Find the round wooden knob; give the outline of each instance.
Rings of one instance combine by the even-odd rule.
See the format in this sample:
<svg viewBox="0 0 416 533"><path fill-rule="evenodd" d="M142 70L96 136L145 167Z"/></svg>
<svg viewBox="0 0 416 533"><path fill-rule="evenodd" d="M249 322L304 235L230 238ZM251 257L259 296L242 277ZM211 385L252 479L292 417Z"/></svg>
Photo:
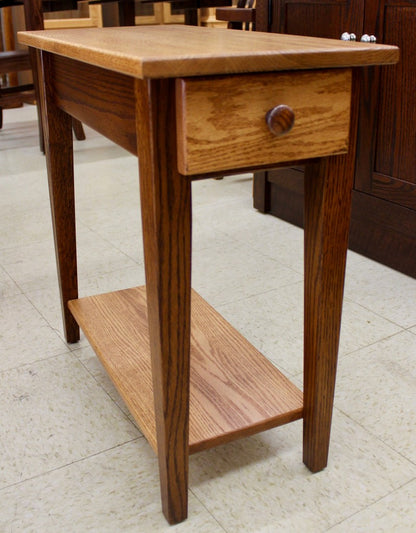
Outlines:
<svg viewBox="0 0 416 533"><path fill-rule="evenodd" d="M266 122L271 133L277 136L281 136L289 132L292 128L294 124L295 119L295 115L293 110L289 106L285 105L279 105L269 110L266 115Z"/></svg>

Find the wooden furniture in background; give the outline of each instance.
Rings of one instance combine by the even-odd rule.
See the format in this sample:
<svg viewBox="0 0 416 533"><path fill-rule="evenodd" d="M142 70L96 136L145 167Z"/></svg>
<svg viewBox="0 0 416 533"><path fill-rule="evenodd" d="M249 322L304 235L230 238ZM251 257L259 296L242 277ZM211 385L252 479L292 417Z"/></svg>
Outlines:
<svg viewBox="0 0 416 533"><path fill-rule="evenodd" d="M397 48L295 37L184 26L158 26L137 28L109 28L21 34L21 42L40 50L43 68L43 100L45 106L48 172L65 335L68 342L79 341L79 323L158 457L163 510L169 523L178 523L187 517L188 454L301 418L304 424L304 463L315 473L327 465L340 325L351 194L354 171L359 66L398 61ZM305 228L305 339L304 397L299 390L191 289L191 180L253 168L274 167L283 161L291 163L300 145L305 147L301 157L309 160ZM139 157L142 219L147 286L78 299L71 124L71 115L85 122ZM277 112L278 105L290 107L296 118L292 129L285 113ZM320 92L320 106L310 104ZM321 109L327 98L331 105ZM114 102L115 87L119 98Z"/></svg>
<svg viewBox="0 0 416 533"><path fill-rule="evenodd" d="M82 27L86 28L91 27L103 27L102 12L101 5L89 5L88 0L78 2L76 14L78 16L72 16L71 11L54 13L55 12L45 13L44 20L44 29L50 29L69 28Z"/></svg>
<svg viewBox="0 0 416 533"><path fill-rule="evenodd" d="M9 24L9 31L3 33L9 38L5 47L8 51L0 52L0 73L7 73L30 72L32 78L29 83L24 82L19 84L17 77L12 78L12 82L5 87L0 87L0 128L2 124L2 109L25 103L36 104L38 112L39 138L41 150L44 151L44 144L42 122L42 117L39 106L39 95L37 87L37 64L31 51L16 49L14 39L14 32L11 25L13 17L10 10L17 7L21 8L24 4L24 23L27 30L43 30L44 8L50 8L52 4L56 9L73 7L73 2L68 0L58 0L47 2L40 0L0 0L0 8L6 11L5 22ZM78 140L86 139L81 123L74 119L73 124L74 133Z"/></svg>
<svg viewBox="0 0 416 533"><path fill-rule="evenodd" d="M0 77L2 77L0 88L0 129L3 125L3 109L20 106L24 103L35 103L35 91L32 83L19 82L18 73L31 70L31 64L28 50L18 50L15 43L12 13L12 2L9 0L0 0L0 18L2 26L2 47L0 53ZM15 1L14 6L22 3Z"/></svg>
<svg viewBox="0 0 416 533"><path fill-rule="evenodd" d="M357 40L374 35L378 42L399 45L401 52L401 59L398 65L386 67L373 67L365 69L362 83L358 134L357 159L354 185L349 246L352 250L416 278L416 137L415 133L416 115L416 30L416 5L414 1L382 0L320 1L271 0L271 16L268 24L259 30L322 37L339 38L344 32L356 34ZM303 195L304 183L303 168L294 168L255 174L254 205L263 212L269 212L298 226L303 226ZM258 4L269 4L264 0L259 0Z"/></svg>
<svg viewBox="0 0 416 533"><path fill-rule="evenodd" d="M228 29L245 30L255 30L256 11L255 6L256 0L238 0L236 6L232 7L222 7L216 9L216 18L219 20L226 21Z"/></svg>
<svg viewBox="0 0 416 533"><path fill-rule="evenodd" d="M90 0L88 4L105 4L103 17L105 22L104 26L111 26L118 25L118 19L120 19L120 7L130 4L134 7L134 13L129 15L134 17L134 22L131 17L130 23L125 25L147 25L170 24L177 24L198 25L210 27L225 26L223 22L219 21L215 18L215 6L222 5L227 6L231 5L232 0L163 0L127 0L119 3L118 10L113 0Z"/></svg>

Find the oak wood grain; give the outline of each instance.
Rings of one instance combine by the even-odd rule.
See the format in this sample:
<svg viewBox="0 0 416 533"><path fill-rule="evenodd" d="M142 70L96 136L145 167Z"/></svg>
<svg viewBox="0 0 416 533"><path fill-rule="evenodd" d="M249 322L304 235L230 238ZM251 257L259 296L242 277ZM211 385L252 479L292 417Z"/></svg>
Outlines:
<svg viewBox="0 0 416 533"><path fill-rule="evenodd" d="M178 173L176 155L177 150L175 120L175 82L169 80L136 80L137 147L139 160L141 205L150 339L159 467L163 511L169 523L178 523L187 517L187 503L189 436L190 308L191 288L191 181Z"/></svg>
<svg viewBox="0 0 416 533"><path fill-rule="evenodd" d="M177 81L178 98L177 116L178 132L178 166L183 174L194 174L232 168L242 168L337 154L346 152L348 144L351 80L351 69L230 76L214 78L188 78ZM290 132L280 138L270 132L266 120L267 112L279 105L289 105L295 114L295 122Z"/></svg>
<svg viewBox="0 0 416 533"><path fill-rule="evenodd" d="M359 82L359 72L355 71L353 83L350 139L349 150L347 154L334 157L324 158L306 167L305 182L305 233L304 238L305 258L304 325L304 413L303 458L306 465L314 472L321 470L327 465L335 385L343 296L346 257L351 209L352 186L354 181Z"/></svg>
<svg viewBox="0 0 416 533"><path fill-rule="evenodd" d="M97 28L61 30L49 30L42 32L19 32L19 41L29 46L42 49L139 78L158 78L268 71L312 69L395 63L399 57L397 47L376 44L356 43L287 35L278 35L256 32L230 32L225 29L162 25L149 27Z"/></svg>
<svg viewBox="0 0 416 533"><path fill-rule="evenodd" d="M189 451L193 453L302 418L303 398L298 388L294 385L199 295L194 290L192 294ZM88 297L69 302L70 308L150 444L157 454L157 443L155 422L145 286L101 295Z"/></svg>
<svg viewBox="0 0 416 533"><path fill-rule="evenodd" d="M137 149L135 115L133 111L135 106L134 85L134 79L125 75L59 56L51 54L51 67L55 81L56 97L58 106L72 116L91 127L135 155L137 154Z"/></svg>
<svg viewBox="0 0 416 533"><path fill-rule="evenodd" d="M49 65L50 55L42 52L39 61L39 70L42 74L43 82L39 85L45 142L49 189L57 266L64 326L64 330L67 342L71 343L79 341L79 328L67 306L68 301L78 297L76 241L74 184L72 130L72 118L56 105L53 90L53 72Z"/></svg>

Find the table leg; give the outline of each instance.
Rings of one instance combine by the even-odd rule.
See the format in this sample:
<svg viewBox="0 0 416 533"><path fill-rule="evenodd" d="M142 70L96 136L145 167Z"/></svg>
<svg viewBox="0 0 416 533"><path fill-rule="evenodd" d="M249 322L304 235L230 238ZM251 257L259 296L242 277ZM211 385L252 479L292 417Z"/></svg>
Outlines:
<svg viewBox="0 0 416 533"><path fill-rule="evenodd" d="M304 418L303 461L313 473L319 471L327 466L336 373L343 297L345 266L348 241L352 191L355 169L355 147L359 77L355 71L353 82L349 154L324 158L308 166L305 173L305 276L304 315Z"/></svg>
<svg viewBox="0 0 416 533"><path fill-rule="evenodd" d="M136 80L137 107L136 112L143 231L148 309L159 465L163 511L169 523L178 523L187 517L187 509L189 435L190 300L191 280L191 180L177 172L174 80L160 80L146 81Z"/></svg>
<svg viewBox="0 0 416 533"><path fill-rule="evenodd" d="M53 91L53 69L48 68L49 55L43 51L39 58L40 68L38 72L42 72L43 82L39 84L44 133L52 218L58 275L65 335L67 342L73 343L79 341L79 328L67 305L68 300L78 298L76 244L73 160L72 118L56 106Z"/></svg>

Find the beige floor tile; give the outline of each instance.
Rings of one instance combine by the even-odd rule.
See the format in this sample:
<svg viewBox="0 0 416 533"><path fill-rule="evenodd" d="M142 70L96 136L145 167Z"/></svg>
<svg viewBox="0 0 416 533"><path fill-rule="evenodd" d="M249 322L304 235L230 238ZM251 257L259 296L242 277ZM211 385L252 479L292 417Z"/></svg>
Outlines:
<svg viewBox="0 0 416 533"><path fill-rule="evenodd" d="M358 512L415 477L416 467L337 411L334 417L329 465L323 472L312 474L302 465L301 446L301 421L194 456L191 461L191 487L200 500L228 532L310 532L325 531L328 527Z"/></svg>
<svg viewBox="0 0 416 533"><path fill-rule="evenodd" d="M24 292L32 291L53 286L57 288L57 280L56 265L52 233L50 232L45 240L26 244L0 251L0 261L6 271ZM113 271L136 267L137 263L92 231L82 229L78 232L77 241L78 269L79 279L96 277Z"/></svg>
<svg viewBox="0 0 416 533"><path fill-rule="evenodd" d="M5 214L2 218L2 231L0 234L0 259L3 250L20 246L30 246L33 242L43 241L49 238L52 233L51 217L49 213L46 209L40 210L36 208L25 211L24 213L20 212Z"/></svg>
<svg viewBox="0 0 416 533"><path fill-rule="evenodd" d="M302 372L303 366L303 282L292 284L242 300L217 307L221 312L237 329L243 333L253 345L290 375L294 375ZM361 347L374 343L387 335L391 335L401 330L398 326L390 322L360 306L346 300L344 303L339 354L342 356Z"/></svg>
<svg viewBox="0 0 416 533"><path fill-rule="evenodd" d="M416 479L405 486L398 489L366 509L346 520L328 531L332 533L368 533L371 529L371 533L410 533L416 531Z"/></svg>
<svg viewBox="0 0 416 533"><path fill-rule="evenodd" d="M6 370L37 361L59 354L67 352L67 348L61 339L27 299L24 295L21 294L0 299L0 340L1 346L0 371Z"/></svg>
<svg viewBox="0 0 416 533"><path fill-rule="evenodd" d="M143 438L134 441L39 477L0 491L0 531L51 533L64 532L69 533L91 532L110 533L120 532L127 533L158 533L174 531L186 533L219 533L224 531L194 496L190 493L189 512L189 519L182 524L172 527L167 524L161 512L158 478L157 459Z"/></svg>
<svg viewBox="0 0 416 533"><path fill-rule="evenodd" d="M35 208L44 210L47 215L49 212L49 206L47 176L44 157L42 157L42 167L36 171L32 171L18 174L12 174L0 175L0 209L3 216L20 218L28 211L33 211ZM51 216L45 218L49 220ZM18 187L15 186L18 182Z"/></svg>
<svg viewBox="0 0 416 533"><path fill-rule="evenodd" d="M227 249L211 248L196 251L193 256L192 277L193 287L206 299L215 306L242 299L255 294L298 282L302 278L299 274L288 268L265 256L255 257L242 244L230 245Z"/></svg>
<svg viewBox="0 0 416 533"><path fill-rule="evenodd" d="M281 264L296 270L299 274L303 274L303 230L293 225L277 219L278 223L271 223L272 217L269 216L270 221L269 228L265 229L261 226L260 231L256 222L253 228L243 229L238 229L233 233L234 237L241 242L249 245L255 253L260 253L275 260Z"/></svg>
<svg viewBox="0 0 416 533"><path fill-rule="evenodd" d="M9 275L0 267L0 299L7 298L21 293L21 290L19 288Z"/></svg>
<svg viewBox="0 0 416 533"><path fill-rule="evenodd" d="M0 398L0 411L3 415L2 426L8 430L0 435L0 441L4 452L0 472L0 486L4 487L52 470L134 439L139 435L135 428L76 358L70 354L66 354L4 372L0 374L2 394Z"/></svg>
<svg viewBox="0 0 416 533"><path fill-rule="evenodd" d="M83 365L105 391L124 413L132 420L128 409L98 358L90 346L86 346L73 351L73 355L77 357Z"/></svg>
<svg viewBox="0 0 416 533"><path fill-rule="evenodd" d="M416 365L416 336L405 331L354 353L342 359L339 364L337 381L336 406L390 446L411 460L416 463Z"/></svg>
<svg viewBox="0 0 416 533"><path fill-rule="evenodd" d="M253 174L243 174L235 176L227 176L220 180L212 179L201 180L193 182L192 187L192 198L195 215L198 215L199 211L204 207L208 207L212 209L218 208L219 212L223 211L221 205L230 201L235 202L236 194L240 193L244 197L252 197L253 178Z"/></svg>
<svg viewBox="0 0 416 533"><path fill-rule="evenodd" d="M91 278L82 278L80 275L79 284L79 293L80 297L104 293L141 285L145 285L144 269L142 265L135 266L99 275ZM57 283L47 288L27 292L26 295L38 311L57 333L64 339L62 321L61 308ZM79 348L79 343L68 346L75 349ZM80 343L85 346L88 342L83 338Z"/></svg>
<svg viewBox="0 0 416 533"><path fill-rule="evenodd" d="M23 153L30 154L36 152L36 155L40 155L39 144L39 138L36 114L36 110L33 105L33 108L26 107L22 109L7 110L3 115L3 126L0 132L0 153L2 153L2 168L4 173L15 170L18 173L33 170L33 167L27 159L22 157ZM46 166L44 161L41 168ZM18 157L14 152L18 150Z"/></svg>
<svg viewBox="0 0 416 533"><path fill-rule="evenodd" d="M416 325L416 280L382 265L366 259L365 263L351 264L346 279L345 296L389 320L394 322L405 328Z"/></svg>

